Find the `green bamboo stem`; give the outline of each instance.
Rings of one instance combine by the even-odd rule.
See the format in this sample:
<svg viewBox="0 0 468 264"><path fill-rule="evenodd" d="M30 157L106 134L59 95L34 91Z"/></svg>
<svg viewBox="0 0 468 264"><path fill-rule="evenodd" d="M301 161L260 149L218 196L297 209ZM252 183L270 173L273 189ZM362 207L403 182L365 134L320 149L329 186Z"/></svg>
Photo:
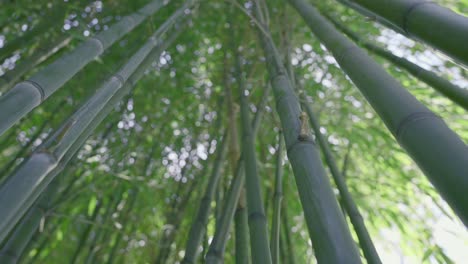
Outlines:
<svg viewBox="0 0 468 264"><path fill-rule="evenodd" d="M239 54L236 54L236 62L237 78L239 85L240 104L242 129L242 152L244 156L245 182L246 195L248 214L248 219L250 239L252 263L272 263L269 245L267 223L262 200L260 182L258 175L257 163L255 153L255 145L249 118L248 105L245 93L245 82L242 73L241 64Z"/></svg>
<svg viewBox="0 0 468 264"><path fill-rule="evenodd" d="M283 234L285 238L286 245L288 253L288 258L287 256L288 261L285 263L291 264L295 264L296 262L296 258L294 248L292 241L290 229L291 227L289 223L289 219L287 215L287 208L283 208L281 216L282 220ZM284 203L283 203L282 207L285 207Z"/></svg>
<svg viewBox="0 0 468 264"><path fill-rule="evenodd" d="M5 219L0 224L0 240L1 242L24 212L54 177L57 173L61 171L68 161L65 156L79 148L86 138L91 134L94 129L123 97L129 92L155 58L157 58L160 54L181 32L181 27L169 36L167 40L156 46L137 68L120 89L112 93L111 98L107 99L103 107L95 97L96 96L104 97L101 89L93 96L89 102L98 104L101 110L96 115L94 108L90 108L88 103L84 105L72 116L78 119L69 119L40 147L20 167L0 188L0 206L5 209L0 212L1 219ZM103 88L109 88L107 84L112 83L120 78L113 77ZM122 68L126 71L134 66L127 64ZM136 57L141 56L141 52L137 52ZM131 58L130 62L135 62Z"/></svg>
<svg viewBox="0 0 468 264"><path fill-rule="evenodd" d="M282 133L281 135L281 131L278 136L278 143L275 173L275 186L273 206L272 222L271 235L271 241L270 245L271 249L272 263L276 264L280 263L280 227L281 211L281 207L283 196L283 189L282 184L283 180L283 167L282 163L283 149Z"/></svg>
<svg viewBox="0 0 468 264"><path fill-rule="evenodd" d="M250 263L249 252L249 239L248 216L248 212L246 202L245 188L241 188L241 191L234 216L235 242L235 260L236 264L246 264Z"/></svg>
<svg viewBox="0 0 468 264"><path fill-rule="evenodd" d="M55 179L47 188L46 192L42 194L42 198L35 203L35 204L21 220L20 222L1 250L0 255L0 263L17 263L26 247L32 238L39 225L40 225L41 219L47 216L47 212L52 209L52 204L55 206L64 200L66 196L70 194L70 191L74 184L81 176L75 176L67 185L65 189L58 195L59 179ZM107 137L110 131L108 128L103 134L103 138ZM95 150L99 148L99 144L93 148ZM63 178L68 178L68 175L64 175Z"/></svg>
<svg viewBox="0 0 468 264"><path fill-rule="evenodd" d="M468 56L465 45L468 41L468 17L458 14L431 1L419 0L386 0L382 1L366 0L350 0L353 2L387 20L407 34L425 42L440 50L461 63L468 65Z"/></svg>
<svg viewBox="0 0 468 264"><path fill-rule="evenodd" d="M268 29L260 20L261 28L259 36L264 52L276 103L276 110L280 118L288 156L291 163L310 236L318 263L361 263L360 256L342 215L316 147L310 136L310 132L304 114L300 109L298 99L295 94L286 70L279 56ZM259 18L257 8L255 8L256 17Z"/></svg>
<svg viewBox="0 0 468 264"><path fill-rule="evenodd" d="M181 224L183 219L183 215L190 199L193 194L196 187L199 179L203 177L199 175L199 177L195 177L188 189L180 200L179 202L175 201L167 219L167 223L171 223L173 227L169 230L163 233L163 236L159 243L159 250L158 255L156 258L155 264L166 263L171 251L171 246L175 239L178 230ZM204 169L202 174L206 174L205 173Z"/></svg>
<svg viewBox="0 0 468 264"><path fill-rule="evenodd" d="M50 206L52 198L50 195L45 194L38 202L36 205L31 208L20 223L15 229L11 236L2 248L0 252L0 262L6 264L10 264L17 263L19 260L28 243L29 242L39 226L42 218L46 216L47 211ZM54 181L49 187L50 192L47 193L54 193L58 187L58 182Z"/></svg>
<svg viewBox="0 0 468 264"><path fill-rule="evenodd" d="M41 135L44 131L46 127L50 125L51 121L54 120L55 117L59 111L65 105L66 101L65 100L60 103L52 110L51 115L48 119L44 121L40 127L37 130L31 137L26 145L25 145L18 151L13 159L0 169L0 178L1 178L10 172L11 168L15 165L19 158L23 157L27 152L28 151L30 151L31 147L34 143Z"/></svg>
<svg viewBox="0 0 468 264"><path fill-rule="evenodd" d="M123 189L121 186L118 191L112 196L106 208L103 216L100 220L100 224L102 224L107 220L108 220L112 213L114 211L121 200L122 199ZM98 228L95 232L95 233L88 247L88 254L85 262L86 264L90 264L95 263L94 258L95 258L95 254L97 250L97 244L102 235L103 235L104 231L102 228Z"/></svg>
<svg viewBox="0 0 468 264"><path fill-rule="evenodd" d="M138 193L138 189L137 188L134 192L130 191L129 194L129 200L128 204L129 204L128 208L125 213L125 215L123 218L123 226L122 232L117 233L116 236L115 241L109 254L109 256L106 263L109 264L113 264L116 257L117 251L120 245L120 240L121 242L125 229L127 229L129 225L130 227L131 221L130 223L131 212L135 204Z"/></svg>
<svg viewBox="0 0 468 264"><path fill-rule="evenodd" d="M235 175L230 183L230 187L226 195L227 197L219 225L219 226L216 230L206 256L206 263L209 264L223 263L223 258L227 241L229 231L236 209L244 182L243 172L244 168L243 169L244 164L242 154L237 164ZM252 134L255 135L258 129L265 106L269 96L270 86L266 86L259 104L253 121L252 122Z"/></svg>
<svg viewBox="0 0 468 264"><path fill-rule="evenodd" d="M349 158L352 144L348 144L348 149L345 155L342 166L341 171L341 173L345 182L346 182L347 173L349 165ZM340 197L339 201L342 212L345 218L347 217L347 213L345 207L343 199L343 197Z"/></svg>
<svg viewBox="0 0 468 264"><path fill-rule="evenodd" d="M131 224L130 220L131 214L130 214L135 204L137 196L140 190L136 187L137 188L128 190L128 194L126 203L129 206L123 211L122 216L122 223L123 227L122 230L115 235L114 244L112 245L109 242L109 246L112 246L106 264L111 264L115 263L114 260L116 256L122 237L126 229L128 229ZM142 175L149 176L150 171L149 170L157 142L152 147L150 154L147 157L141 172ZM162 135L162 130L158 132ZM107 241L103 239L104 242L107 243ZM104 263L103 259L100 263Z"/></svg>
<svg viewBox="0 0 468 264"><path fill-rule="evenodd" d="M249 241L248 218L246 204L245 188L242 189L234 216L235 242L235 260L236 264L246 264L250 263L249 250ZM227 54L225 51L224 78L224 84L226 88L226 98L228 109L228 128L230 133L229 142L229 155L232 177L234 178L236 174L236 166L240 156L240 145L238 141L238 133L236 113L239 111L238 106L234 102L232 93L231 84L229 81L230 74L228 72ZM230 44L233 44L234 41L231 39ZM219 203L219 207L221 208L223 204ZM222 211L218 210L221 216ZM230 14L228 18L232 18Z"/></svg>
<svg viewBox="0 0 468 264"><path fill-rule="evenodd" d="M38 227L42 218L47 216L47 213L66 199L75 183L81 176L81 175L72 178L72 180L67 185L65 189L59 193L60 195L57 193L59 185L58 180L60 179L55 179L47 188L46 192L40 196L42 197L28 212L15 229L14 233L10 237L1 251L14 252L11 256L17 256L17 259L12 260L14 264L19 260L22 255L22 253L28 244L31 244L30 240L32 239L34 233ZM108 128L103 134L102 138L106 138L111 130ZM38 256L39 252L30 260L34 263L34 259ZM93 148L95 150L99 148L99 144ZM43 242L39 247L39 248L43 248ZM68 175L64 175L63 178L68 178ZM71 167L67 167L69 172Z"/></svg>
<svg viewBox="0 0 468 264"><path fill-rule="evenodd" d="M343 176L340 171L333 156L327 141L320 131L320 125L311 108L306 102L302 103L303 109L305 109L308 115L310 123L314 132L321 149L325 157L326 162L329 167L335 183L337 187L344 206L349 217L354 227L359 240L360 245L368 264L378 264L382 263L372 241L371 237L367 230L366 226L357 206L353 200L351 193L349 191Z"/></svg>
<svg viewBox="0 0 468 264"><path fill-rule="evenodd" d="M156 12L164 5L164 1L160 0L154 0L133 14L124 17L117 23L105 31L101 32L95 36L90 38L72 51L48 65L28 79L17 84L0 98L0 135L2 134L20 119L40 104L68 81L80 70L102 53L116 41L132 30L149 16Z"/></svg>
<svg viewBox="0 0 468 264"><path fill-rule="evenodd" d="M44 236L42 240L41 240L39 244L35 249L36 251L34 255L25 261L20 260L20 264L21 263L33 264L38 263L37 260L40 256L42 252L46 246L49 241L50 237L51 236ZM57 224L55 224L52 226L47 230L48 234L53 234L58 227L59 225Z"/></svg>
<svg viewBox="0 0 468 264"><path fill-rule="evenodd" d="M284 236L281 236L280 234L280 241L279 245L280 251L280 260L278 260L278 263L288 263L287 260L287 253L285 247L285 241ZM281 229L280 230L281 232Z"/></svg>
<svg viewBox="0 0 468 264"><path fill-rule="evenodd" d="M36 66L43 62L63 48L67 46L70 42L72 38L67 35L62 35L51 41L47 41L47 43L37 48L30 57L27 58L17 65L16 65L14 69L7 72L2 76L0 78L0 93L3 93L10 89L15 83Z"/></svg>
<svg viewBox="0 0 468 264"><path fill-rule="evenodd" d="M468 149L463 141L445 123L442 119L438 117L416 99L363 51L336 30L331 23L321 16L317 10L303 0L288 0L298 11L315 34L335 57L341 67L353 81L382 119L390 131L427 176L431 182L464 223L468 227L468 197L466 193L468 186L468 179L465 174L468 169Z"/></svg>
<svg viewBox="0 0 468 264"><path fill-rule="evenodd" d="M86 228L83 231L78 241L78 245L76 248L70 261L71 264L73 264L77 263L78 259L83 247L86 245L87 241L92 229L93 225L94 224L87 224ZM94 209L92 214L89 218L89 222L94 223L96 220L100 210L102 206L102 201L98 201Z"/></svg>
<svg viewBox="0 0 468 264"><path fill-rule="evenodd" d="M376 21L381 24L399 33L404 35L406 33L405 32L390 22L385 19L381 17L376 15L370 11L357 4L351 0L336 0L339 2L353 9L362 15L365 16L371 20Z"/></svg>
<svg viewBox="0 0 468 264"><path fill-rule="evenodd" d="M186 244L185 255L182 261L183 264L196 263L199 252L199 247L201 243L203 236L206 232L206 225L207 225L212 201L221 175L222 164L225 159L227 146L227 139L225 134L218 148L212 171L207 185L205 188L205 192L200 202L196 216L190 229Z"/></svg>
<svg viewBox="0 0 468 264"><path fill-rule="evenodd" d="M216 229L205 260L207 264L216 264L223 263L223 258L230 226L232 222L243 185L244 183L242 155L237 163L236 174L230 184L230 187L228 191L226 196L227 196L223 212L217 229Z"/></svg>
<svg viewBox="0 0 468 264"><path fill-rule="evenodd" d="M406 70L415 77L432 87L447 97L454 102L458 104L466 110L468 110L468 90L460 87L439 76L431 71L425 69L411 62L403 57L399 57L384 49L367 41L364 40L336 19L329 15L325 15L336 27L350 38L371 52L381 57Z"/></svg>

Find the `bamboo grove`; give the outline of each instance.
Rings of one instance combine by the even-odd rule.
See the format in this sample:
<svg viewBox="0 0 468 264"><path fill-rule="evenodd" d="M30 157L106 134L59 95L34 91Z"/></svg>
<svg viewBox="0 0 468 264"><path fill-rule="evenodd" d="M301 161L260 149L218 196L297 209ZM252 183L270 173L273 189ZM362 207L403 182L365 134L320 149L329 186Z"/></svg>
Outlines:
<svg viewBox="0 0 468 264"><path fill-rule="evenodd" d="M429 1L417 0L146 0L60 1L30 0L8 1L0 1L0 199L0 263L394 263L454 263L468 257L459 245L466 245L468 221L468 73L468 1L447 0ZM439 235L444 227L453 239Z"/></svg>

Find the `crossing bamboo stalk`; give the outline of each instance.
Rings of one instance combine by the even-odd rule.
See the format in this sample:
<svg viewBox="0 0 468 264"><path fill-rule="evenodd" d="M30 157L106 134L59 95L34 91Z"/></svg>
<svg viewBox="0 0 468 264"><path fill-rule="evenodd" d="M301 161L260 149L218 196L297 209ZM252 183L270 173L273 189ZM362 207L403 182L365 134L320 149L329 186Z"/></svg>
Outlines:
<svg viewBox="0 0 468 264"><path fill-rule="evenodd" d="M468 169L468 149L460 137L449 128L443 120L418 101L380 66L374 61L367 54L339 32L333 25L320 15L317 9L303 0L288 0L304 19L314 33L334 56L340 66L344 70L384 122L387 127L401 145L418 165L441 195L448 203L466 226L468 226L468 196L465 195L468 188L468 178L465 173Z"/></svg>
<svg viewBox="0 0 468 264"><path fill-rule="evenodd" d="M402 68L418 79L437 90L448 98L462 107L466 110L468 110L468 90L462 88L439 76L433 72L425 69L410 61L403 57L399 57L388 51L380 47L362 39L360 36L348 28L342 23L328 14L325 14L326 18L330 21L341 31L354 41L373 53L389 61L397 66Z"/></svg>
<svg viewBox="0 0 468 264"><path fill-rule="evenodd" d="M258 9L254 4L255 14L258 22L259 32L259 38L263 49L276 103L276 111L280 118L287 154L293 170L310 237L318 263L361 263L359 254L339 207L335 196L316 147L310 135L306 114L301 111L298 98L295 94L291 82L267 27L258 14Z"/></svg>
<svg viewBox="0 0 468 264"><path fill-rule="evenodd" d="M206 227L208 220L211 204L217 187L220 179L221 173L222 163L226 155L227 143L226 132L217 150L217 154L209 180L207 186L206 186L204 195L201 200L197 214L189 232L186 247L184 259L183 258L182 262L187 264L192 263L196 263L197 258L199 253L198 250L201 243L202 238L206 231Z"/></svg>
<svg viewBox="0 0 468 264"><path fill-rule="evenodd" d="M58 37L51 41L47 41L47 43L43 44L35 50L31 56L22 61L11 70L7 72L2 76L0 78L0 93L3 93L7 91L19 80L36 66L43 62L56 53L65 47L69 44L72 38L67 35L63 35Z"/></svg>
<svg viewBox="0 0 468 264"><path fill-rule="evenodd" d="M228 191L226 195L225 203L218 228L216 229L205 259L207 264L223 263L223 259L229 231L235 212L244 183L243 167L244 165L242 153L237 163L235 175L232 180ZM255 135L258 129L269 94L271 88L270 85L266 86L261 99L257 107L257 111L252 122L252 134Z"/></svg>
<svg viewBox="0 0 468 264"><path fill-rule="evenodd" d="M283 189L282 185L283 177L283 167L282 163L283 147L282 135L281 131L278 135L278 146L276 152L275 182L275 187L274 195L272 220L271 235L271 243L270 243L272 259L272 263L276 264L280 263L280 229L281 211L281 207L283 196Z"/></svg>
<svg viewBox="0 0 468 264"><path fill-rule="evenodd" d="M423 41L440 50L461 63L468 65L468 54L466 51L466 43L468 43L468 17L456 13L447 8L443 7L432 1L420 0L385 0L381 1L367 0L348 0L356 4L385 19L400 29L408 35Z"/></svg>
<svg viewBox="0 0 468 264"><path fill-rule="evenodd" d="M0 241L2 241L26 210L59 171L61 171L68 161L65 157L70 153L75 152L96 127L113 108L113 106L123 98L143 75L144 71L181 32L182 27L179 27L164 41L158 44L143 60L139 65L126 64L122 69L121 73L127 76L121 85L120 78L113 77L98 92L73 115L76 119L71 118L62 125L48 140L32 154L0 188L0 204L3 209L0 213L3 220L0 224ZM116 90L111 92L110 98L106 96L106 91L116 80L118 85ZM135 60L142 57L140 50L133 59L129 59L131 63L135 63ZM96 105L100 111L94 112L96 109L90 102ZM99 98L105 98L104 102L100 103ZM132 75L127 71L132 70Z"/></svg>
<svg viewBox="0 0 468 264"><path fill-rule="evenodd" d="M160 0L154 0L136 12L123 18L107 30L101 32L95 36L90 38L73 50L45 67L28 79L17 84L10 90L0 97L0 136L15 123L39 105L61 87L79 71L95 58L101 54L116 41L132 30L149 16L156 12L164 5L164 1Z"/></svg>
<svg viewBox="0 0 468 264"><path fill-rule="evenodd" d="M272 263L268 237L267 224L261 191L260 183L255 152L255 145L249 117L245 86L245 81L242 72L240 55L236 53L236 69L239 88L242 128L242 152L244 156L245 183L249 229L251 249L251 255L252 263Z"/></svg>
<svg viewBox="0 0 468 264"><path fill-rule="evenodd" d="M344 206L358 237L360 245L368 264L378 264L382 263L368 231L366 227L363 219L356 204L355 203L343 177L337 165L327 141L320 131L320 125L318 119L314 114L310 106L304 101L302 104L308 115L311 126L315 134L316 138L325 157L325 161L330 169L332 176L337 187Z"/></svg>

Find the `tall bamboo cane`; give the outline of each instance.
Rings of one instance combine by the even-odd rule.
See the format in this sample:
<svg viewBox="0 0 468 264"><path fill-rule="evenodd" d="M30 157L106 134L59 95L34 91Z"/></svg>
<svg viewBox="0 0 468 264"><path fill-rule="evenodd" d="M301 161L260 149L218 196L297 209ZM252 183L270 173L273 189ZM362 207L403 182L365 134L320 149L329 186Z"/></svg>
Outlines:
<svg viewBox="0 0 468 264"><path fill-rule="evenodd" d="M205 190L204 196L202 197L196 217L192 225L188 236L184 259L183 258L182 262L187 264L191 263L195 263L198 255L198 250L203 236L206 231L206 227L208 220L211 205L221 174L222 163L226 155L227 143L226 132L221 142L221 143L217 149L217 154L209 180Z"/></svg>
<svg viewBox="0 0 468 264"><path fill-rule="evenodd" d="M240 189L239 199L237 202L237 206L235 210L234 216L235 242L235 258L236 264L247 264L251 263L249 252L249 248L250 242L249 235L248 214L245 190L245 187Z"/></svg>
<svg viewBox="0 0 468 264"><path fill-rule="evenodd" d="M363 39L336 19L329 15L325 14L326 17L341 31L357 43L361 45L371 52L390 61L397 66L406 70L415 77L429 85L453 101L461 106L466 110L468 110L468 90L460 87L439 76L434 73L419 66L402 57L397 56L386 50Z"/></svg>
<svg viewBox="0 0 468 264"><path fill-rule="evenodd" d="M131 214L130 214L137 200L138 190L137 188L136 190L129 195L129 201L128 203L129 205L123 217L123 230L128 229L131 224L130 219ZM116 255L117 255L117 251L120 245L120 243L123 237L123 232L119 232L116 236L114 244L109 254L109 256L106 263L111 264L115 263Z"/></svg>
<svg viewBox="0 0 468 264"><path fill-rule="evenodd" d="M32 135L27 144L22 147L15 155L13 159L0 169L0 179L4 176L6 176L17 162L19 158L23 157L27 152L31 150L31 148L36 140L41 136L44 131L46 127L51 125L51 121L53 121L55 117L60 111L65 104L67 100L64 100L58 104L51 112L51 114L49 118L42 123L42 124L33 135Z"/></svg>
<svg viewBox="0 0 468 264"><path fill-rule="evenodd" d="M351 0L336 0L339 2L353 9L363 15L367 17L371 20L376 21L381 24L401 34L405 34L405 32L390 22L381 17L376 15L370 11L364 8Z"/></svg>
<svg viewBox="0 0 468 264"><path fill-rule="evenodd" d="M368 232L362 217L357 206L354 202L346 184L345 180L338 167L326 140L320 131L320 125L311 108L305 101L302 104L308 115L310 123L314 131L316 137L332 175L335 183L339 191L340 196L357 234L363 252L368 264L378 264L382 263L372 241L371 237Z"/></svg>
<svg viewBox="0 0 468 264"><path fill-rule="evenodd" d="M468 43L468 17L458 14L431 1L421 0L383 0L379 1L371 0L349 0L387 20L407 34L423 41L431 45L464 64L468 66L468 52L466 52L466 43Z"/></svg>
<svg viewBox="0 0 468 264"><path fill-rule="evenodd" d="M0 135L2 134L20 119L40 104L68 81L80 70L95 58L101 54L116 41L132 30L149 16L156 12L164 5L164 1L160 0L154 0L133 14L124 17L117 23L108 29L87 40L72 51L58 59L35 74L27 80L19 83L6 93L0 97Z"/></svg>
<svg viewBox="0 0 468 264"><path fill-rule="evenodd" d="M251 250L251 255L252 263L272 263L269 245L267 223L262 200L260 184L258 174L257 163L255 155L255 150L254 139L250 123L248 109L248 105L245 93L245 85L241 67L240 55L236 53L236 65L237 77L239 85L239 90L242 127L242 154L244 155L245 181L248 215Z"/></svg>
<svg viewBox="0 0 468 264"><path fill-rule="evenodd" d="M1 249L0 254L0 262L4 264L10 264L17 263L21 256L28 243L38 228L43 217L45 216L46 212L50 206L53 197L45 195L37 202L37 204L31 208L25 216L23 220L19 223L12 235ZM51 192L55 192L58 186L58 182L54 181L48 188Z"/></svg>
<svg viewBox="0 0 468 264"><path fill-rule="evenodd" d="M235 175L230 184L230 187L228 191L226 200L221 217L219 228L216 229L213 238L206 256L206 263L210 264L223 263L223 258L229 230L235 213L237 203L241 194L241 191L244 184L243 169L244 164L242 154L237 164ZM263 94L253 121L252 122L252 134L255 135L258 129L263 112L269 96L270 86L267 86Z"/></svg>
<svg viewBox="0 0 468 264"><path fill-rule="evenodd" d="M442 196L454 210L464 223L468 227L468 197L466 193L468 186L468 149L464 142L449 128L442 119L438 117L418 101L363 51L336 30L331 23L321 16L317 10L303 0L288 0L305 20L314 33L333 54L341 67L354 82L375 110L398 141L423 171Z"/></svg>
<svg viewBox="0 0 468 264"><path fill-rule="evenodd" d="M118 190L112 196L108 202L108 203L103 216L100 220L100 224L102 224L109 219L111 215L115 210L120 202L121 202L124 189L121 185ZM98 228L93 236L90 244L88 248L88 254L86 258L86 264L90 264L95 263L95 254L98 246L97 243L99 243L99 240L105 231L102 228Z"/></svg>
<svg viewBox="0 0 468 264"><path fill-rule="evenodd" d="M283 189L282 185L283 177L283 167L282 163L283 155L283 145L282 134L281 131L278 135L278 142L276 162L275 175L275 185L273 211L272 217L271 238L271 243L270 243L272 259L272 263L276 264L280 263L280 229L281 211L281 207L283 196Z"/></svg>
<svg viewBox="0 0 468 264"><path fill-rule="evenodd" d="M255 5L254 4L259 31L259 37L263 48L276 102L276 110L280 118L288 156L292 166L302 206L304 211L309 233L318 263L361 263L360 257L340 209L323 166L318 152L311 138L305 113L300 111L299 101L295 94L286 70L280 58L268 28L264 23Z"/></svg>
<svg viewBox="0 0 468 264"><path fill-rule="evenodd" d="M42 45L35 50L32 55L19 63L14 69L7 72L2 76L0 78L0 93L3 93L8 90L22 77L36 66L43 62L63 48L67 46L71 42L71 37L67 35L62 35L48 42L42 46Z"/></svg>
<svg viewBox="0 0 468 264"><path fill-rule="evenodd" d="M80 255L82 249L85 245L91 232L93 225L89 223L88 222L86 227L81 234L81 235L78 241L78 246L77 246L69 263L73 264L77 263L79 255ZM89 222L93 223L94 222L95 222L98 216L103 203L101 200L98 200L96 205L91 216L89 218Z"/></svg>
<svg viewBox="0 0 468 264"><path fill-rule="evenodd" d="M0 205L3 209L0 213L0 217L5 220L0 223L0 240L1 242L24 212L54 177L53 171L59 172L68 161L63 158L83 144L82 136L87 138L93 130L111 110L113 106L127 94L142 75L144 71L152 62L181 32L180 28L170 35L167 40L157 45L146 57L142 57L143 50L148 48L148 43L130 59L129 63L124 66L117 77L113 77L85 104L67 121L40 147L22 165L0 188ZM138 60L140 64L135 65ZM122 84L120 80L125 80Z"/></svg>

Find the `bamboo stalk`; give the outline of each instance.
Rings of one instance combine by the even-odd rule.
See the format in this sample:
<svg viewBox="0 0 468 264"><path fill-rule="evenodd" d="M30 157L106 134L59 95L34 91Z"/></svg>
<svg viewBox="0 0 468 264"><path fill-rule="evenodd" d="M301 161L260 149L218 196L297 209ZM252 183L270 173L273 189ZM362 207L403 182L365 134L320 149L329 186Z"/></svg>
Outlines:
<svg viewBox="0 0 468 264"><path fill-rule="evenodd" d="M361 263L360 257L340 209L321 161L320 156L311 138L310 133L304 113L300 111L299 101L295 94L286 70L271 38L268 27L260 20L259 37L263 48L276 102L276 110L280 118L288 156L296 181L310 236L318 263ZM257 21L259 17L258 9L254 4Z"/></svg>
<svg viewBox="0 0 468 264"><path fill-rule="evenodd" d="M371 52L381 57L386 59L397 66L406 70L415 77L432 87L447 97L454 102L458 104L466 110L468 110L468 90L460 87L439 76L431 71L425 69L411 62L403 57L399 57L384 49L367 41L364 40L336 19L329 15L325 14L325 15L336 27L350 38Z"/></svg>
<svg viewBox="0 0 468 264"><path fill-rule="evenodd" d="M31 148L34 143L42 134L47 126L49 126L51 122L59 112L65 104L66 102L65 100L60 103L52 110L51 115L48 119L43 122L43 123L31 137L26 145L25 145L18 151L13 159L0 169L0 178L7 175L10 171L13 166L15 165L19 158L23 157Z"/></svg>
<svg viewBox="0 0 468 264"><path fill-rule="evenodd" d="M341 67L352 80L372 106L398 141L423 171L442 196L454 210L467 227L468 225L468 197L466 193L468 186L468 179L465 174L468 169L468 149L463 141L445 123L442 119L438 117L417 100L363 51L336 30L331 23L321 16L317 10L303 0L288 0L291 4L300 14L315 34L332 53Z"/></svg>
<svg viewBox="0 0 468 264"><path fill-rule="evenodd" d="M235 242L235 258L236 264L246 264L250 263L249 252L249 236L248 215L246 202L245 187L240 189L241 191L234 216Z"/></svg>
<svg viewBox="0 0 468 264"><path fill-rule="evenodd" d="M219 228L216 229L205 259L207 264L223 263L223 259L229 231L241 193L242 188L244 184L243 169L244 164L242 155L241 153L236 169L235 176L232 180L226 196L226 200L219 224ZM252 134L255 135L258 129L265 106L269 96L270 86L266 86L259 104L253 121L252 122Z"/></svg>
<svg viewBox="0 0 468 264"><path fill-rule="evenodd" d="M71 264L73 264L77 263L80 254L87 241L92 229L93 225L93 224L88 223L84 231L82 232L80 237L78 241L78 245L76 248L70 261ZM94 209L92 214L89 218L89 222L94 223L96 220L100 210L102 206L102 201L98 201Z"/></svg>
<svg viewBox="0 0 468 264"><path fill-rule="evenodd" d="M243 131L242 136L242 152L244 156L245 182L248 216L251 250L251 255L252 263L271 263L271 259L268 236L266 218L263 205L260 186L257 169L254 140L248 114L248 104L245 95L245 86L241 68L239 54L236 54L236 64L239 87L242 128Z"/></svg>
<svg viewBox="0 0 468 264"><path fill-rule="evenodd" d="M128 199L130 200L129 203L128 209L127 209L124 217L123 218L123 230L124 230L129 226L131 225L130 219L129 219L131 215L130 214L135 204L138 193L138 192L137 188L136 191L132 192ZM109 254L109 255L108 259L106 263L109 264L114 264L116 259L117 251L120 245L120 243L123 237L123 232L120 232L116 234L116 236L115 241Z"/></svg>
<svg viewBox="0 0 468 264"><path fill-rule="evenodd" d="M271 243L270 243L272 259L272 263L276 264L280 263L280 227L281 211L281 207L283 196L283 189L282 184L283 180L283 168L282 163L283 147L282 134L283 133L279 132L278 137L278 143L275 174L275 190L274 195L272 220L271 237Z"/></svg>
<svg viewBox="0 0 468 264"><path fill-rule="evenodd" d="M0 224L0 240L1 242L24 212L54 177L57 173L61 171L71 157L65 158L68 154L77 150L94 129L113 108L113 106L123 98L132 88L138 80L143 75L144 71L160 54L181 32L180 27L169 36L167 40L156 46L140 64L134 69L134 65L127 64L123 68L123 72L125 76L129 76L128 70L131 68L135 70L131 76L126 78L127 81L121 87L119 78L113 77L105 84L104 89L94 95L88 102L94 103L99 106L100 111L95 113L96 108L92 108L89 103L82 106L73 116L75 119L70 119L63 124L42 146L38 148L0 188L0 205L3 209L0 213L2 219L5 219ZM118 84L117 91L112 91L110 99L105 97L107 90L111 85L116 83ZM96 96L107 99L103 105L99 104ZM141 52L138 51L134 59L141 57ZM136 61L131 59L130 62Z"/></svg>
<svg viewBox="0 0 468 264"><path fill-rule="evenodd" d="M17 263L21 256L24 250L39 226L41 221L46 215L47 210L50 206L52 198L50 195L45 194L37 203L37 205L33 206L28 212L17 227L14 232L2 248L0 252L0 262L4 264L10 264ZM54 181L48 188L47 193L51 193L55 192L58 187L58 182Z"/></svg>
<svg viewBox="0 0 468 264"><path fill-rule="evenodd" d="M72 38L67 35L62 35L51 41L47 41L47 43L35 50L31 56L27 58L17 65L16 65L14 69L7 72L2 76L0 78L0 93L3 93L8 90L20 79L28 72L32 70L36 66L43 62L56 53L60 50L67 46L70 42Z"/></svg>
<svg viewBox="0 0 468 264"><path fill-rule="evenodd" d="M59 185L59 182L57 178L50 184L40 200L38 200L32 208L28 210L28 212L15 229L14 233L10 237L2 249L2 252L10 252L9 255L16 257L10 260L14 263L19 261L21 256L23 256L23 252L27 245L30 244L34 234L43 218L47 216L48 212L66 199L75 183L80 178L81 174L76 176L69 182L64 190L57 193ZM103 138L107 137L110 131L109 128L103 133ZM32 264L39 253L37 253L31 260ZM98 145L94 147L94 151L99 148ZM68 178L68 175L64 175L63 178ZM1 261L7 262L0 257ZM71 167L67 167L69 172ZM42 243L39 248L43 247Z"/></svg>
<svg viewBox="0 0 468 264"><path fill-rule="evenodd" d="M206 227L208 220L211 205L221 174L222 163L225 159L227 146L226 132L218 148L212 171L207 185L205 189L205 193L200 202L196 217L195 218L191 227L186 244L185 255L181 263L187 264L192 263L196 263L199 251L199 247L204 234L206 233Z"/></svg>
<svg viewBox="0 0 468 264"><path fill-rule="evenodd" d="M122 199L123 189L121 186L117 191L111 198L105 210L103 217L99 220L101 224L105 222L110 217L112 213L116 208L119 203ZM95 263L94 258L95 258L95 254L98 249L97 244L99 240L103 234L103 230L104 229L100 228L95 231L95 232L88 247L88 252L85 263L90 264Z"/></svg>
<svg viewBox="0 0 468 264"><path fill-rule="evenodd" d="M404 35L406 33L405 32L387 20L381 17L376 15L370 11L357 4L351 0L336 0L339 2L353 9L362 15L373 21L376 21L381 24L399 33Z"/></svg>
<svg viewBox="0 0 468 264"><path fill-rule="evenodd" d="M354 227L366 260L370 264L378 264L382 263L376 249L368 232L363 219L356 204L354 202L351 194L349 191L343 176L339 170L330 148L326 140L320 131L320 125L311 108L305 101L302 105L308 114L309 120L316 137L332 175L347 213Z"/></svg>
<svg viewBox="0 0 468 264"><path fill-rule="evenodd" d="M288 253L287 256L288 261L286 262L289 264L295 264L296 262L296 258L294 250L294 247L292 242L290 229L291 227L289 224L289 219L287 213L287 208L283 208L281 216L282 220L283 234L285 238L286 245ZM282 206L285 207L284 203Z"/></svg>
<svg viewBox="0 0 468 264"><path fill-rule="evenodd" d="M183 219L183 215L190 199L193 194L196 187L199 181L203 176L199 176L194 179L186 192L180 200L174 200L172 208L167 219L167 223L171 223L172 228L163 233L164 234L162 238L158 244L160 245L158 255L156 258L155 264L166 263L171 251L171 246L175 239L175 237ZM205 170L203 170L201 175L205 175Z"/></svg>
<svg viewBox="0 0 468 264"><path fill-rule="evenodd" d="M468 54L465 46L468 41L468 17L458 14L431 1L419 0L385 0L381 1L369 0L349 0L387 20L407 34L425 42L442 51L456 60L468 66Z"/></svg>
<svg viewBox="0 0 468 264"><path fill-rule="evenodd" d="M101 54L116 41L132 30L149 16L158 11L164 5L164 1L160 0L154 0L133 14L123 17L122 20L115 24L107 30L100 33L84 42L72 51L58 59L41 70L28 79L17 84L0 98L0 135L10 128L11 126L40 104L68 81L80 70L95 58Z"/></svg>

